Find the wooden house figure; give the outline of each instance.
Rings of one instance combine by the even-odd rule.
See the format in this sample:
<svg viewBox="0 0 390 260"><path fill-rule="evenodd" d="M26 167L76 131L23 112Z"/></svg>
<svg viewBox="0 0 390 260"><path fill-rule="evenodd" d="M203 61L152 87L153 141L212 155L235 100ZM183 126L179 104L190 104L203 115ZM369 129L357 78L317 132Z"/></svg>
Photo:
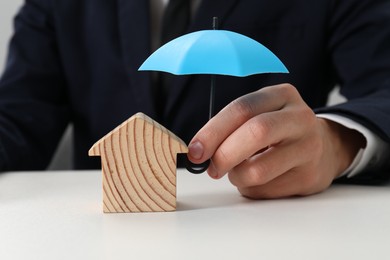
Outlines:
<svg viewBox="0 0 390 260"><path fill-rule="evenodd" d="M171 132L161 125L147 116L141 113L137 113L117 127L93 145L89 151L89 156L101 156L103 183L103 211L108 213L111 212L149 212L172 211L176 210L176 165L178 153L187 153L188 149L185 143Z"/></svg>

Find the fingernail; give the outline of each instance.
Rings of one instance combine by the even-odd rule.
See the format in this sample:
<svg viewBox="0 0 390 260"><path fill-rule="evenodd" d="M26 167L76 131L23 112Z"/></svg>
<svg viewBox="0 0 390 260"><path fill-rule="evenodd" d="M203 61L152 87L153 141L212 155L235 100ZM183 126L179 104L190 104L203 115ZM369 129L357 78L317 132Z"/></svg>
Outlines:
<svg viewBox="0 0 390 260"><path fill-rule="evenodd" d="M213 171L210 171L208 172L210 177L214 179L219 179L218 173L217 173Z"/></svg>
<svg viewBox="0 0 390 260"><path fill-rule="evenodd" d="M188 148L189 150L189 155L194 159L198 160L202 158L204 151L203 145L198 141L194 141L196 142L191 143Z"/></svg>
<svg viewBox="0 0 390 260"><path fill-rule="evenodd" d="M218 173L212 161L211 161L208 171L209 176L214 179L219 179Z"/></svg>

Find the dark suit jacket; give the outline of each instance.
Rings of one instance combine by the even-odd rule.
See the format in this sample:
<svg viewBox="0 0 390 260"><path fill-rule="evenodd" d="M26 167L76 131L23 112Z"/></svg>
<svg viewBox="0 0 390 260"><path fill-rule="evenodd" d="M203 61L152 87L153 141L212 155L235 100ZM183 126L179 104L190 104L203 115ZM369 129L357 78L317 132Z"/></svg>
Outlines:
<svg viewBox="0 0 390 260"><path fill-rule="evenodd" d="M87 157L87 152L92 144L120 123L135 113L141 111L160 122L187 142L208 119L209 85L210 80L208 75L175 76L163 110L156 109L150 73L137 71L142 62L151 54L150 47L148 0L27 0L15 19L15 32L10 45L6 69L0 82L0 170L39 169L46 167L68 122L74 123L74 168L85 168L98 167L97 161ZM235 31L253 38L271 49L286 65L291 74L267 74L240 78L224 76L217 76L216 105L217 111L237 97L267 85L288 82L296 86L304 99L313 109L324 107L329 92L336 84L340 84L342 94L352 100L345 104L330 108L317 110L343 114L366 125L386 141L390 140L390 4L388 0L318 0L314 1L294 0L265 1L260 0L215 0L203 1L187 32L211 28L212 16L219 16L220 28Z"/></svg>

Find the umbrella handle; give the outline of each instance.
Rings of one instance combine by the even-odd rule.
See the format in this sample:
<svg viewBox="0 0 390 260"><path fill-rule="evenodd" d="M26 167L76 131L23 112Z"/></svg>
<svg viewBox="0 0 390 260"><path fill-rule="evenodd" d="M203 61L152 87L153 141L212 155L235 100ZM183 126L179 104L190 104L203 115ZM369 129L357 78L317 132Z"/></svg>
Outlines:
<svg viewBox="0 0 390 260"><path fill-rule="evenodd" d="M195 174L199 174L205 172L208 168L210 164L210 160L208 160L200 164L195 164L188 160L188 158L186 158L185 161L185 166L188 171Z"/></svg>

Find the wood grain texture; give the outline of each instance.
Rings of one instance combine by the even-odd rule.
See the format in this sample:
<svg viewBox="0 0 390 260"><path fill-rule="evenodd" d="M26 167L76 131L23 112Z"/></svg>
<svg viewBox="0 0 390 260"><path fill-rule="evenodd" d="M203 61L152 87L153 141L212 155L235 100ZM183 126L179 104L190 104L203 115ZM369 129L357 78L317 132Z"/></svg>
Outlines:
<svg viewBox="0 0 390 260"><path fill-rule="evenodd" d="M187 153L188 151L186 144L171 132L147 116L141 113L137 113L105 136L92 146L89 152L89 156L101 156L103 180L103 208L104 212L149 212L172 211L176 210L176 158L178 153Z"/></svg>

